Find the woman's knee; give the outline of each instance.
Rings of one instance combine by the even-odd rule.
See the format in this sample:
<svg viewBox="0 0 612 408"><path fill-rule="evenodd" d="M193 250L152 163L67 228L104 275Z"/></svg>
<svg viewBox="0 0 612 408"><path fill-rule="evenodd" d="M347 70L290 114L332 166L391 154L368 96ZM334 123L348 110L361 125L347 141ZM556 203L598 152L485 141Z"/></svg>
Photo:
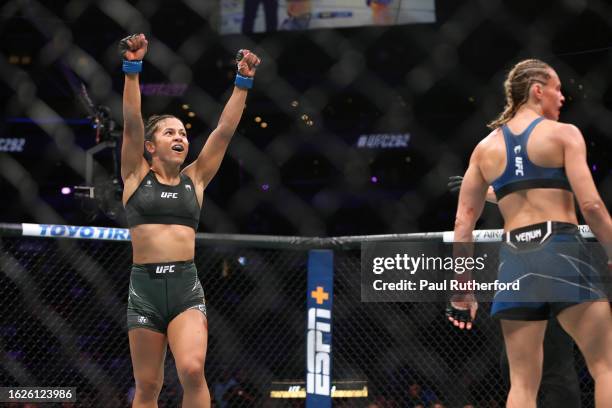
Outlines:
<svg viewBox="0 0 612 408"><path fill-rule="evenodd" d="M596 345L592 345L590 349L586 350L582 350L589 371L591 375L596 381L598 377L612 375L612 352L611 341L606 342L600 342Z"/></svg>
<svg viewBox="0 0 612 408"><path fill-rule="evenodd" d="M191 361L185 362L178 364L177 362L177 371L183 387L200 387L205 384L204 369L204 363L197 360L193 360Z"/></svg>
<svg viewBox="0 0 612 408"><path fill-rule="evenodd" d="M140 378L135 380L136 386L136 393L141 399L148 400L156 400L159 396L161 389L163 385L163 379L161 378L156 379L150 378Z"/></svg>

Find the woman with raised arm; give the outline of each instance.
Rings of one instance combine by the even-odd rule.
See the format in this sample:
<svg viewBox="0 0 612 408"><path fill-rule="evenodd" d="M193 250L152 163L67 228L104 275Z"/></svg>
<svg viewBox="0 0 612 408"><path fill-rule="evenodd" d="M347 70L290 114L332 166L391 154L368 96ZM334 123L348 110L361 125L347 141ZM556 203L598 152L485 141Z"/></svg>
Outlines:
<svg viewBox="0 0 612 408"><path fill-rule="evenodd" d="M612 400L612 314L598 274L608 271L596 271L589 256L579 259L584 244L578 228L574 199L576 199L586 222L612 259L612 220L596 188L586 161L586 148L582 134L574 125L557 122L564 100L558 75L548 64L536 59L520 61L510 71L505 82L506 108L499 118L488 125L493 131L476 146L461 186L455 225L455 242L471 242L475 224L481 214L489 185L493 186L504 222L504 237L500 252L498 279L503 283L520 282L520 291L504 290L496 292L492 306L492 315L500 319L510 367L510 390L507 401L508 408L536 408L536 399L542 373L543 339L548 318L555 318L576 342L585 358L589 370L595 381L595 407L610 407ZM448 314L449 321L461 329L472 327L477 308L474 296L464 294L453 298Z"/></svg>
<svg viewBox="0 0 612 408"><path fill-rule="evenodd" d="M133 252L133 263L130 280L127 316L128 334L136 387L133 407L157 407L157 400L163 384L166 347L170 346L184 393L182 408L210 407L210 394L205 380L204 369L208 333L204 292L194 264L195 238L205 189L220 167L221 162L242 115L248 90L252 85L259 58L248 50L239 51L237 59L237 72L234 90L222 113L217 126L209 136L202 150L195 161L181 170L187 155L189 143L184 125L179 119L171 115L151 116L144 125L141 113L141 100L139 77L148 43L143 34L128 36L120 42L125 80L123 100L124 129L121 156L121 173L124 184L123 201L130 229ZM144 150L151 160L143 158Z"/></svg>

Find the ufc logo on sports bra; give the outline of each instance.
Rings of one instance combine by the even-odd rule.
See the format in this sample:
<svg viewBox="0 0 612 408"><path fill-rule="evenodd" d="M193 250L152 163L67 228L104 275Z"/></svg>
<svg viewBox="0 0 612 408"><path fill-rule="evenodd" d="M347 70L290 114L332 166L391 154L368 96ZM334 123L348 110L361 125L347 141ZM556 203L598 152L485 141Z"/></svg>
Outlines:
<svg viewBox="0 0 612 408"><path fill-rule="evenodd" d="M161 194L161 198L174 198L174 199L178 198L178 193L166 192L162 192Z"/></svg>
<svg viewBox="0 0 612 408"><path fill-rule="evenodd" d="M171 273L175 272L175 265L160 265L156 267L156 273L158 274Z"/></svg>
<svg viewBox="0 0 612 408"><path fill-rule="evenodd" d="M523 166L523 162L522 157L515 157L515 175L518 176L524 176Z"/></svg>

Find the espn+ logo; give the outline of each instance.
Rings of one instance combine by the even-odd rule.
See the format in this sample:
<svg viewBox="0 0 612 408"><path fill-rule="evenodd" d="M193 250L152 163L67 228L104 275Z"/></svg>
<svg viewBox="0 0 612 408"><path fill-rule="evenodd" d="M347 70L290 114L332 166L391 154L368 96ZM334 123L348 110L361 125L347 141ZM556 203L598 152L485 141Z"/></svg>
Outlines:
<svg viewBox="0 0 612 408"><path fill-rule="evenodd" d="M331 344L326 344L324 340L324 333L331 333L331 310L317 307L312 307L308 309L307 344L307 375L306 382L307 393L326 396L331 396ZM323 299L327 299L329 294L323 291L323 288L319 286L316 291L312 291L312 296L317 298L317 303L323 304Z"/></svg>

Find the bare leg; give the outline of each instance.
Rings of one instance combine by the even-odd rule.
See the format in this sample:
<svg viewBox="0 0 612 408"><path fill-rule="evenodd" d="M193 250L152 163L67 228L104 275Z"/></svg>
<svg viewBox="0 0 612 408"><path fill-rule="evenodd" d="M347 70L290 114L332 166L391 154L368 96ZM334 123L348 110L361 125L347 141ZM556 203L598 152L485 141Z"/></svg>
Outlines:
<svg viewBox="0 0 612 408"><path fill-rule="evenodd" d="M595 406L599 408L607 408L612 407L612 317L609 303L605 301L596 301L573 306L562 311L557 317L562 326L574 339L581 351L587 364L589 371L595 382Z"/></svg>
<svg viewBox="0 0 612 408"><path fill-rule="evenodd" d="M166 337L164 334L147 329L141 328L137 328L129 331L128 335L134 375L136 386L136 390L132 408L157 408L157 401L163 384L164 372L164 363L167 345Z"/></svg>
<svg viewBox="0 0 612 408"><path fill-rule="evenodd" d="M507 401L507 408L536 408L537 392L541 381L543 357L543 340L547 321L520 321L502 320L501 323L508 357L510 372L510 390Z"/></svg>
<svg viewBox="0 0 612 408"><path fill-rule="evenodd" d="M207 321L204 315L198 309L190 309L178 315L171 321L168 327L168 341L174 357L179 378L184 391L182 408L210 408L210 395L204 375L204 367L207 345Z"/></svg>

